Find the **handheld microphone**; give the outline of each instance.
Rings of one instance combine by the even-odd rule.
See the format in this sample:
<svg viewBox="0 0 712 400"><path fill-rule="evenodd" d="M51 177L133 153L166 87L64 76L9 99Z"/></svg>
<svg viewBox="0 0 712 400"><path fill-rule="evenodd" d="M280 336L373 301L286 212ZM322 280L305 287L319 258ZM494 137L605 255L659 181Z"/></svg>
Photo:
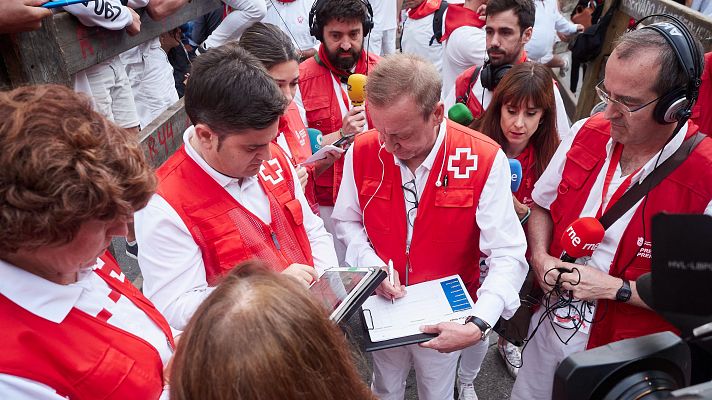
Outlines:
<svg viewBox="0 0 712 400"><path fill-rule="evenodd" d="M316 153L321 147L322 139L322 133L320 130L313 128L307 128L308 137L309 137L312 154Z"/></svg>
<svg viewBox="0 0 712 400"><path fill-rule="evenodd" d="M474 119L472 114L465 104L457 103L448 110L448 119L453 121L464 126L468 126Z"/></svg>
<svg viewBox="0 0 712 400"><path fill-rule="evenodd" d="M576 220L568 226L562 235L560 242L563 249L560 259L565 262L574 263L577 258L592 255L601 242L605 233L605 229L597 219L592 217L584 217Z"/></svg>
<svg viewBox="0 0 712 400"><path fill-rule="evenodd" d="M510 170L511 176L511 190L513 193L518 191L522 181L522 166L519 160L515 159L508 159L509 163Z"/></svg>
<svg viewBox="0 0 712 400"><path fill-rule="evenodd" d="M348 79L347 84L347 90L350 101L352 106L363 106L365 99L365 88L367 81L366 75L360 74L351 74Z"/></svg>

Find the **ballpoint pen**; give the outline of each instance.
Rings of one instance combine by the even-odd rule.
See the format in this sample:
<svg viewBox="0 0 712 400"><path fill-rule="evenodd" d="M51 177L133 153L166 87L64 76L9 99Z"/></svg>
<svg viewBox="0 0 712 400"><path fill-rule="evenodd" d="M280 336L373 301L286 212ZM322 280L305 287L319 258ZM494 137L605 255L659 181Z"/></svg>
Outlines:
<svg viewBox="0 0 712 400"><path fill-rule="evenodd" d="M389 282L391 285L392 286L394 286L394 269L392 260L389 260L388 264L388 268ZM392 296L391 301L393 305L394 301L394 300Z"/></svg>

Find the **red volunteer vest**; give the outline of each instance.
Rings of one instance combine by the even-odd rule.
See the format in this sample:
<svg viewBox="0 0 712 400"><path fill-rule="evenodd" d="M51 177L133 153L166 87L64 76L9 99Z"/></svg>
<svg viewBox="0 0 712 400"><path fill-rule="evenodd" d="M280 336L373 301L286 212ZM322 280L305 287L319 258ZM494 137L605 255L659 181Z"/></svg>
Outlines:
<svg viewBox="0 0 712 400"><path fill-rule="evenodd" d="M408 284L415 284L459 273L473 298L479 285L479 229L476 222L476 211L480 196L499 147L494 141L479 133L447 120L447 140L448 158L444 160L444 144L439 149L425 188L418 188L422 193L415 222L410 249L406 248L407 227L404 196L401 184L400 168L390 161L391 155L380 147L377 131L371 130L357 137L354 146L353 155L354 177L363 214L363 219L370 240L378 256L385 261L392 260L402 282L408 277ZM447 186L437 187L438 173L444 162L443 176L448 175ZM383 160L383 182L381 183L382 166L377 162L379 151Z"/></svg>
<svg viewBox="0 0 712 400"><path fill-rule="evenodd" d="M254 258L260 258L277 271L281 271L293 263L313 265L310 243L304 227L301 205L294 195L294 183L287 159L277 145L270 144L273 158L264 162L258 175L259 182L269 199L272 222L268 226L240 204L220 185L189 157L183 146L156 171L159 181L158 192L180 216L201 250L208 283L215 286L221 276L243 261Z"/></svg>
<svg viewBox="0 0 712 400"><path fill-rule="evenodd" d="M343 101L337 98L333 88L332 74L327 68L317 63L313 56L299 65L299 85L306 116L308 127L318 129L325 135L336 131L342 127L341 111L338 102ZM325 206L333 206L339 189L343 171L343 157L338 160L315 180L316 188L316 197L319 204ZM367 52L368 59L367 61L369 70L374 69L380 57ZM369 127L372 125L369 119Z"/></svg>
<svg viewBox="0 0 712 400"><path fill-rule="evenodd" d="M24 309L0 294L0 324L3 328L3 339L0 343L0 373L26 378L49 386L61 396L79 400L86 399L159 399L163 388L163 365L157 350L144 340L74 308L68 314L60 323L51 322ZM106 264L95 271L111 288L127 298L140 309L165 333L167 341L174 347L173 337L167 321L143 295L125 278L113 257L107 252L101 258Z"/></svg>
<svg viewBox="0 0 712 400"><path fill-rule="evenodd" d="M468 91L470 91L467 101L465 104L471 112L473 116L473 118L478 119L483 115L485 110L480 101L472 91L472 87L470 84L472 77L478 66L475 65L467 69L456 78L455 85L455 94L457 102L462 102L461 99L464 99ZM517 64L525 62L527 59L526 51L522 51L522 56L517 62ZM478 76L472 83L476 82L480 77Z"/></svg>
<svg viewBox="0 0 712 400"><path fill-rule="evenodd" d="M290 161L295 168L307 159L312 155L309 137L296 104L290 103L285 112L280 118L279 123L279 131L284 136L291 155ZM305 166L308 172L308 181L304 191L306 197L313 212L318 215L318 204L316 201L314 178L314 168L313 163ZM275 145L277 143L275 138Z"/></svg>
<svg viewBox="0 0 712 400"><path fill-rule="evenodd" d="M701 77L702 81L698 99L693 108L691 118L699 127L700 131L712 137L712 52L710 52L705 54L705 67Z"/></svg>
<svg viewBox="0 0 712 400"><path fill-rule="evenodd" d="M637 209L623 235L608 274L633 281L651 268L649 243L651 239L652 217L660 212L673 213L703 213L712 196L712 140L705 138L684 162L663 181L649 192L645 212L645 233L643 229L641 207ZM610 138L610 123L599 113L588 120L578 133L567 155L557 196L550 208L554 229L550 255L558 256L562 251L558 240L568 225L579 217L595 181L606 159L606 146ZM599 300L595 320L590 333L588 348L598 347L619 340L665 331L680 332L653 311L623 303L607 300ZM697 126L689 123L687 138L698 131ZM598 315L599 311L605 313L605 319ZM630 262L628 269L622 269Z"/></svg>
<svg viewBox="0 0 712 400"><path fill-rule="evenodd" d="M476 65L467 69L456 78L455 85L455 94L457 102L461 102L460 100L464 98L469 89L471 91L470 83L471 79L477 68ZM484 109L480 102L474 94L470 93L465 104L473 115L473 118L478 119L484 114Z"/></svg>

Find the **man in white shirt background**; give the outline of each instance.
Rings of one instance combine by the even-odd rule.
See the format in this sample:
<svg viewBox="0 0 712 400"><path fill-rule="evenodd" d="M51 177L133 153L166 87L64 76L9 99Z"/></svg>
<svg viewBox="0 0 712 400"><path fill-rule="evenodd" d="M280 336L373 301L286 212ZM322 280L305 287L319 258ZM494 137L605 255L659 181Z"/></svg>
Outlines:
<svg viewBox="0 0 712 400"><path fill-rule="evenodd" d="M401 38L401 52L418 55L430 61L440 73L442 69L443 45L435 36L435 24L434 19L436 15L440 15L440 31L442 35L442 19L445 10L441 13L442 0L406 0L403 5L407 11L407 16L403 24L403 30Z"/></svg>
<svg viewBox="0 0 712 400"><path fill-rule="evenodd" d="M396 33L398 22L398 11L400 8L397 0L370 0L369 2L373 10L373 16L374 26L369 35L366 39L367 51L377 55L383 56L395 53L396 47Z"/></svg>
<svg viewBox="0 0 712 400"><path fill-rule="evenodd" d="M283 31L291 38L295 46L300 53L300 60L304 60L315 55L320 42L310 34L308 15L313 3L308 0L266 0L267 10L266 16L260 21L264 23L269 23L279 27Z"/></svg>
<svg viewBox="0 0 712 400"><path fill-rule="evenodd" d="M487 2L483 0L467 0L462 4L450 4L444 16L442 41L443 45L442 75L443 81L443 97L447 94L449 89L453 86L456 78L464 71L473 65L482 65L485 59L486 51L486 38L484 28L485 22L478 13Z"/></svg>
<svg viewBox="0 0 712 400"><path fill-rule="evenodd" d="M525 46L529 59L546 65L552 68L560 68L559 72L560 76L564 77L569 67L568 60L553 54L553 46L558 39L557 32L566 35L571 35L577 32L582 32L584 28L582 24L575 24L568 20L560 13L558 4L556 0L534 0L536 11L535 23L531 39Z"/></svg>
<svg viewBox="0 0 712 400"><path fill-rule="evenodd" d="M146 207L135 216L136 235L140 246L139 263L144 279L144 292L175 328L183 329L195 310L223 274L240 262L252 258L261 258L276 270L289 274L306 284L317 277L317 271L338 265L331 235L325 231L321 219L313 214L289 161L271 142L277 135L279 118L286 106L286 99L258 61L234 42L207 51L193 62L190 81L186 88L185 101L186 111L193 124L184 134L184 145L158 169L159 184L157 192Z"/></svg>

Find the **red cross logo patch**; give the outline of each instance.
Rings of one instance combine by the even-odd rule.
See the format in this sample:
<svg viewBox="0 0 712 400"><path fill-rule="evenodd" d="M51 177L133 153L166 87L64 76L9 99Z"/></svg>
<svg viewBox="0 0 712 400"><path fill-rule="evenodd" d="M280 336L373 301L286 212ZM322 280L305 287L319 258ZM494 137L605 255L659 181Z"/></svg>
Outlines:
<svg viewBox="0 0 712 400"><path fill-rule="evenodd" d="M275 158L265 162L260 166L260 175L262 179L266 182L270 182L272 185L276 185L284 180L283 171L281 166L276 158Z"/></svg>
<svg viewBox="0 0 712 400"><path fill-rule="evenodd" d="M478 156L471 154L471 148L455 148L455 154L448 157L447 170L454 173L454 178L464 178L466 179L470 177L470 171L477 171L477 162Z"/></svg>

